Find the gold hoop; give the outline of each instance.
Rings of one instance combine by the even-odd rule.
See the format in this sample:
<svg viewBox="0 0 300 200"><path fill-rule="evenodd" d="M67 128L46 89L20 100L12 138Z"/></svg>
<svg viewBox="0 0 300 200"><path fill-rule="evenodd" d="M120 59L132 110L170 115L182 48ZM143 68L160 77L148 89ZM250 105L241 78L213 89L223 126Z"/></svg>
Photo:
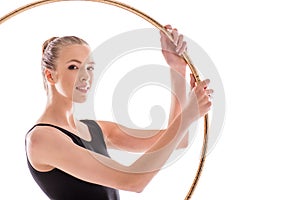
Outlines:
<svg viewBox="0 0 300 200"><path fill-rule="evenodd" d="M172 37L168 30L165 29L163 25L162 25L152 18L144 13L130 6L123 3L111 0L84 0L86 1L102 3L107 4L121 8L126 10L144 19L163 32L168 36L171 41L173 41ZM202 147L202 151L198 168L192 184L189 190L186 195L185 200L187 200L191 198L194 191L196 187L202 172L206 156L208 137L208 113L204 117L204 135ZM0 18L0 25L11 18L23 12L36 7L43 5L57 2L68 1L77 1L75 0L40 0L42 1L37 1L26 5L16 9ZM196 68L195 68L186 52L182 56L187 63L197 83L201 81Z"/></svg>

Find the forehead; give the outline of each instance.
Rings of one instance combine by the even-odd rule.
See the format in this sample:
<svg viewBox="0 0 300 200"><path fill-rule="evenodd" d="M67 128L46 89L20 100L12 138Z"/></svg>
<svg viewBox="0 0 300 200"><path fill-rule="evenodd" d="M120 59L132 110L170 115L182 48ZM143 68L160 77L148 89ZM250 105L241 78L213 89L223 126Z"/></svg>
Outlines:
<svg viewBox="0 0 300 200"><path fill-rule="evenodd" d="M76 44L77 45L72 45L66 46L60 49L59 58L58 62L62 62L65 63L71 60L77 60L82 62L82 63L92 61L90 48L86 45L82 45Z"/></svg>

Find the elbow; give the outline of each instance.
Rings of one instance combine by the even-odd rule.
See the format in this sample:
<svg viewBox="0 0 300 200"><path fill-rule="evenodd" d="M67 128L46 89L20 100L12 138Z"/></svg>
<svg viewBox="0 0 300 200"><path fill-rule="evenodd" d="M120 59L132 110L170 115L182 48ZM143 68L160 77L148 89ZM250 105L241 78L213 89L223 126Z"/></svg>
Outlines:
<svg viewBox="0 0 300 200"><path fill-rule="evenodd" d="M145 186L136 185L132 185L130 186L128 185L124 187L120 187L120 189L125 191L138 193L142 193L144 191L145 187Z"/></svg>
<svg viewBox="0 0 300 200"><path fill-rule="evenodd" d="M135 166L134 164L130 166L131 170L130 171L132 172L126 172L122 173L122 176L119 176L119 180L118 182L120 185L119 189L137 193L142 193L148 185L159 170L152 171L149 169L151 171L141 171L138 166Z"/></svg>
<svg viewBox="0 0 300 200"><path fill-rule="evenodd" d="M147 183L142 183L137 185L135 191L134 192L138 193L142 193L147 186L149 182L145 182Z"/></svg>
<svg viewBox="0 0 300 200"><path fill-rule="evenodd" d="M122 190L129 191L129 192L142 193L148 184L150 182L148 181L144 178L140 177L140 176L136 174L133 176L139 176L139 178L137 177L128 179L121 184L123 185L119 188Z"/></svg>
<svg viewBox="0 0 300 200"><path fill-rule="evenodd" d="M146 184L140 184L136 182L137 183L130 184L130 186L125 189L128 191L138 193L142 193L146 187L148 185Z"/></svg>
<svg viewBox="0 0 300 200"><path fill-rule="evenodd" d="M138 193L142 193L144 191L145 187L140 187L136 188L133 192Z"/></svg>
<svg viewBox="0 0 300 200"><path fill-rule="evenodd" d="M189 143L189 142L188 138L184 138L179 144L176 149L186 149L188 147Z"/></svg>
<svg viewBox="0 0 300 200"><path fill-rule="evenodd" d="M189 136L190 134L188 130L186 134L178 146L179 149L183 149L188 148L189 144Z"/></svg>

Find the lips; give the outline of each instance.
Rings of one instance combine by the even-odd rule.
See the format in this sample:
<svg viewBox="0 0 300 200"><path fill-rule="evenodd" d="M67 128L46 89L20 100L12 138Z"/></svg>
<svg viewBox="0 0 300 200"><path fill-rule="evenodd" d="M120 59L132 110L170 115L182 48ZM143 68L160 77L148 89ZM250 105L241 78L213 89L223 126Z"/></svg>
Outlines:
<svg viewBox="0 0 300 200"><path fill-rule="evenodd" d="M82 86L78 86L74 87L77 88L75 89L83 93L87 93L90 88L90 86L86 85L80 85Z"/></svg>

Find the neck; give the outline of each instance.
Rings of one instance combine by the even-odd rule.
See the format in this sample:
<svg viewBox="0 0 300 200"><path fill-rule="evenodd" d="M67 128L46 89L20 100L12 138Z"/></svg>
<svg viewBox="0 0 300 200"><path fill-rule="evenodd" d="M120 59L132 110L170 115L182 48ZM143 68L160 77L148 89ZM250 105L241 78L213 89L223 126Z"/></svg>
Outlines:
<svg viewBox="0 0 300 200"><path fill-rule="evenodd" d="M47 101L46 108L41 118L40 117L40 121L44 121L54 123L57 125L64 126L75 127L75 121L73 113L73 101L63 96L53 92L48 92L48 96Z"/></svg>

